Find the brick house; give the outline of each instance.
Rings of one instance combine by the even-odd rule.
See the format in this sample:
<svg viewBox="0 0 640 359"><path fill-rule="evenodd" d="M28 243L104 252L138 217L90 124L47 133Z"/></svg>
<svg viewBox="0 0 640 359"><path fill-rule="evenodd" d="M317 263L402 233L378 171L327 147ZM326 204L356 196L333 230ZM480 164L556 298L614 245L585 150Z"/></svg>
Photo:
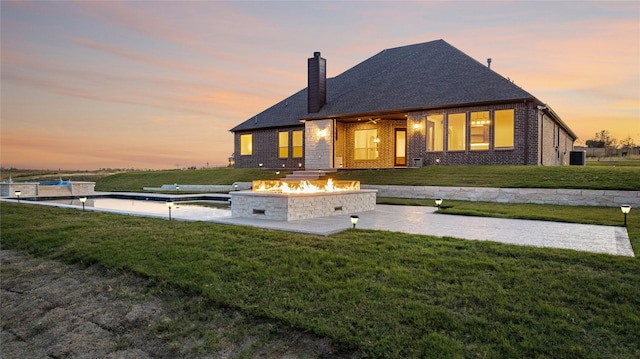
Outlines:
<svg viewBox="0 0 640 359"><path fill-rule="evenodd" d="M333 78L326 79L326 60L317 52L308 61L308 87L301 90L231 129L234 134L234 165L239 168L256 167L298 169L418 167L433 165L501 164L520 165L567 165L576 136L551 108L515 84L490 69L490 58L487 67L441 39L429 42L387 49Z"/></svg>

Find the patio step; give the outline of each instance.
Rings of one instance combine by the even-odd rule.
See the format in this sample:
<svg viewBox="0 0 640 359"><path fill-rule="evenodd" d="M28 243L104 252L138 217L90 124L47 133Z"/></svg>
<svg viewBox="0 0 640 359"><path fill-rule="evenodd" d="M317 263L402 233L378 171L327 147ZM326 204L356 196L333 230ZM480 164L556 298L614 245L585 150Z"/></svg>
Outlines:
<svg viewBox="0 0 640 359"><path fill-rule="evenodd" d="M321 170L316 170L294 171L293 173L289 174L284 178L287 180L317 180L325 176L329 173L333 173L338 171L334 169L319 169Z"/></svg>

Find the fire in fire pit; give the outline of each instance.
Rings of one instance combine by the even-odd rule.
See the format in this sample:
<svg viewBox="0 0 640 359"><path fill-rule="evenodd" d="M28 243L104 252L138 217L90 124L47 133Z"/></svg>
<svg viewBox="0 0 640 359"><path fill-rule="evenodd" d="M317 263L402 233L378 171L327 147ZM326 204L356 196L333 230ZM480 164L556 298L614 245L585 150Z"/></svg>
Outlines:
<svg viewBox="0 0 640 359"><path fill-rule="evenodd" d="M360 181L334 181L332 178L327 180L306 180L298 181L276 180L259 180L253 181L252 187L254 192L264 192L289 194L320 193L346 191L360 191Z"/></svg>

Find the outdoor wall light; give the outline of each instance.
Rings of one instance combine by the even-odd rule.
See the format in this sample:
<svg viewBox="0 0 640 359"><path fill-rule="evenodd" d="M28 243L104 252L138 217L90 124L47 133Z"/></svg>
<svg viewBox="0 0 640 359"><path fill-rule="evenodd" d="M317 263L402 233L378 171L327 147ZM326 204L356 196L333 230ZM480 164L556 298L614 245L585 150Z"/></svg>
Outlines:
<svg viewBox="0 0 640 359"><path fill-rule="evenodd" d="M17 197L18 202L20 202L21 191L20 190L16 190L15 192L15 196Z"/></svg>
<svg viewBox="0 0 640 359"><path fill-rule="evenodd" d="M377 137L372 141L375 143L379 143L380 141L381 140Z"/></svg>
<svg viewBox="0 0 640 359"><path fill-rule="evenodd" d="M350 218L350 220L352 224L354 229L356 228L356 225L359 219L359 216L355 215L351 215Z"/></svg>
<svg viewBox="0 0 640 359"><path fill-rule="evenodd" d="M631 206L629 205L622 205L620 208L622 212L624 215L624 225L626 228L627 224L627 215L630 211L631 210Z"/></svg>
<svg viewBox="0 0 640 359"><path fill-rule="evenodd" d="M85 204L87 200L87 197L80 197L79 200L82 204L83 213L85 210Z"/></svg>
<svg viewBox="0 0 640 359"><path fill-rule="evenodd" d="M171 222L171 210L174 205L174 202L172 201L167 201L166 204L169 210L169 219Z"/></svg>
<svg viewBox="0 0 640 359"><path fill-rule="evenodd" d="M325 138L327 135L327 130L325 129L321 129L323 130L318 130L317 134L319 138Z"/></svg>
<svg viewBox="0 0 640 359"><path fill-rule="evenodd" d="M415 130L419 130L421 128L420 124L416 123L413 125L413 129Z"/></svg>

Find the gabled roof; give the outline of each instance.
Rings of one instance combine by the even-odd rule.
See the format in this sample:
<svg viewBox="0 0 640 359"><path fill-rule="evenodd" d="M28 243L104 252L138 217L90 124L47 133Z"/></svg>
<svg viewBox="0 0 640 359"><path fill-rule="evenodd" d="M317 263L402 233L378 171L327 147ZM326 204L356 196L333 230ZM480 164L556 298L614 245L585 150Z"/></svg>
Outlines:
<svg viewBox="0 0 640 359"><path fill-rule="evenodd" d="M337 76L327 79L327 102L318 113L307 113L307 88L298 92L233 128L232 132L262 128L292 126L300 124L301 119L337 118L365 114L380 114L404 111L484 103L534 99L530 94L479 62L442 40L388 49L381 52Z"/></svg>

